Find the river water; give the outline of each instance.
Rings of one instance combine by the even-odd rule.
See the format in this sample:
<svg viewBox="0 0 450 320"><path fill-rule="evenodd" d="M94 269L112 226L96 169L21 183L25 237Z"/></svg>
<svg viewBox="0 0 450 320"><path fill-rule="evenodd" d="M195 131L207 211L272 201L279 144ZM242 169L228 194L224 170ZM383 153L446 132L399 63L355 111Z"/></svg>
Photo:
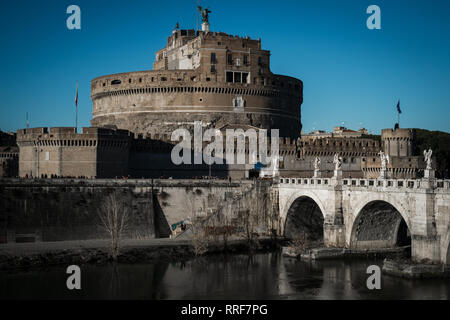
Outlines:
<svg viewBox="0 0 450 320"><path fill-rule="evenodd" d="M450 299L450 279L418 280L408 280L382 275L381 282L381 290L368 290L366 284L367 277L366 270L369 265L383 265L381 260L344 260L309 262L303 262L284 257L278 252L251 255L216 255L201 258L182 263L155 262L151 263L106 265L99 266L91 265L81 266L81 290L68 290L66 286L67 275L63 267L52 267L44 270L4 272L0 272L0 299L226 299L405 299Z"/></svg>

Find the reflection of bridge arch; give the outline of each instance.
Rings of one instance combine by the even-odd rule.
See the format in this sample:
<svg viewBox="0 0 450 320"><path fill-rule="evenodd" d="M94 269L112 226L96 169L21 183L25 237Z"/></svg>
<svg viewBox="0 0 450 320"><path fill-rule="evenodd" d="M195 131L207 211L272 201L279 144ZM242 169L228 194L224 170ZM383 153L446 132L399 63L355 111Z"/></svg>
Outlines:
<svg viewBox="0 0 450 320"><path fill-rule="evenodd" d="M324 208L322 204L314 194L310 193L302 193L291 197L286 206L283 218L284 220L284 235L288 238L295 238L304 232L310 240L323 241L323 226L325 213L324 212Z"/></svg>
<svg viewBox="0 0 450 320"><path fill-rule="evenodd" d="M400 204L393 205L384 199L373 199L362 203L356 209L351 228L350 239L350 246L353 248L391 248L397 246L411 245L410 225L408 217L396 208L400 207Z"/></svg>

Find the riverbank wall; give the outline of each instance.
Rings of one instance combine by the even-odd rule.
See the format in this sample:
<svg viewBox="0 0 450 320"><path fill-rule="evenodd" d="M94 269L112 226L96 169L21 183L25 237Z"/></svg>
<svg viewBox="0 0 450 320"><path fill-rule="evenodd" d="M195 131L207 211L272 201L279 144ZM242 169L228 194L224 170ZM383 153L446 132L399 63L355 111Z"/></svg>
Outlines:
<svg viewBox="0 0 450 320"><path fill-rule="evenodd" d="M410 247L387 248L385 249L359 249L337 248L314 248L300 254L296 253L294 248L288 246L282 248L282 252L283 256L294 258L306 261L313 260L321 260L344 259L350 259L371 258L375 259L391 257L403 257L409 254Z"/></svg>
<svg viewBox="0 0 450 320"><path fill-rule="evenodd" d="M403 278L414 279L437 278L450 278L450 266L442 264L430 264L412 263L409 261L398 261L390 259L384 259L382 270L385 274Z"/></svg>
<svg viewBox="0 0 450 320"><path fill-rule="evenodd" d="M99 209L109 194L116 192L129 210L129 222L123 235L124 239L143 239L166 238L172 236L176 227L194 215L205 215L215 210L229 199L238 197L253 186L253 181L206 180L196 179L181 180L161 179L0 179L0 245L7 243L67 241L101 239L110 238L99 220Z"/></svg>
<svg viewBox="0 0 450 320"><path fill-rule="evenodd" d="M87 241L76 241L22 244L15 244L0 246L0 270L8 270L36 268L43 268L56 265L104 264L112 261L110 254L110 242L106 240L89 240ZM195 257L192 241L188 240L160 239L150 240L123 240L117 262L122 263L139 263L157 260L173 262L188 260ZM221 241L208 241L206 255L221 253L235 253L266 252L276 250L285 242L281 239L262 238L251 244L246 240L230 240L225 243Z"/></svg>

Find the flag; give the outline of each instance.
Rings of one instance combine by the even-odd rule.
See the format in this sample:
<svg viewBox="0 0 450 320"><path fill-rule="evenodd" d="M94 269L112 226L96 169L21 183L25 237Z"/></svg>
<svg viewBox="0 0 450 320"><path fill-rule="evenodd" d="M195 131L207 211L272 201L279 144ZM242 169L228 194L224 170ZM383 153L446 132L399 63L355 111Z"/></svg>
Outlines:
<svg viewBox="0 0 450 320"><path fill-rule="evenodd" d="M399 99L396 109L397 107L397 111L400 115L402 112L400 108L400 101Z"/></svg>
<svg viewBox="0 0 450 320"><path fill-rule="evenodd" d="M78 100L78 83L77 81L76 87L76 91L75 104L77 108Z"/></svg>

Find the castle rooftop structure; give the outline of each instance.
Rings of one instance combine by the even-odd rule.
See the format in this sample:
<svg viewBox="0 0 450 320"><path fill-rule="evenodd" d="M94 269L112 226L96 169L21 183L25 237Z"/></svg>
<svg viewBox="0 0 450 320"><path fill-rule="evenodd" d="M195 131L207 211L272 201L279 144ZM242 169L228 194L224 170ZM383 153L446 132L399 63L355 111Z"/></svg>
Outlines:
<svg viewBox="0 0 450 320"><path fill-rule="evenodd" d="M93 118L91 122L93 126L100 127L111 125L145 136L164 133L170 134L180 127L192 129L194 121L202 121L205 127L219 128L229 124L245 125L265 129L280 129L280 136L296 138L300 136L301 128L302 81L288 76L273 74L270 69L270 51L261 49L261 40L235 36L220 32L212 32L175 29L168 38L167 45L156 53L153 71L130 72L103 76L93 79L91 83L91 95L93 102Z"/></svg>
<svg viewBox="0 0 450 320"><path fill-rule="evenodd" d="M359 138L363 136L363 135L367 135L368 133L367 129L363 128L356 130L358 131L352 130L342 126L337 126L339 127L334 127L334 128L333 132L327 132L323 130L315 130L308 134L304 134L301 136L305 139L310 139L331 138Z"/></svg>

